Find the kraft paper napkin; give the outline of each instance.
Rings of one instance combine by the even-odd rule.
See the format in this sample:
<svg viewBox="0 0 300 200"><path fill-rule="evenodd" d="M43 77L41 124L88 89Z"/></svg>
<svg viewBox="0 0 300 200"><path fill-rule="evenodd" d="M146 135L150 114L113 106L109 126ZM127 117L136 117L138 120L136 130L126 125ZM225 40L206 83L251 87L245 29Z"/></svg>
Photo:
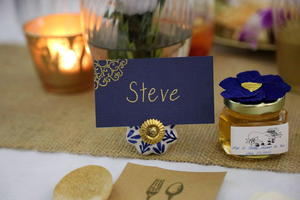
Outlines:
<svg viewBox="0 0 300 200"><path fill-rule="evenodd" d="M129 163L126 167L114 186L109 200L172 200L185 200L189 199L198 200L215 200L224 178L227 172L187 172L168 170L155 167L151 167L138 165Z"/></svg>

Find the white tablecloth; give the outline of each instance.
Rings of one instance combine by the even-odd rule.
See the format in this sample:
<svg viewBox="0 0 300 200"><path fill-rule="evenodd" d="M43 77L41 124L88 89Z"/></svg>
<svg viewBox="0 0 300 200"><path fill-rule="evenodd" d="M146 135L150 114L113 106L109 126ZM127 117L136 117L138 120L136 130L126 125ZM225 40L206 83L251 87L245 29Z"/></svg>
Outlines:
<svg viewBox="0 0 300 200"><path fill-rule="evenodd" d="M22 151L16 150L0 149L0 200L51 200L53 189L58 181L67 173L76 168L91 164L96 165L100 165L106 168L112 173L114 181L118 178L123 169L128 162L152 166L156 166L174 170L203 172L208 171L228 171L219 194L217 200L250 200L255 193L275 191L296 200L300 200L300 174L290 174L236 169L232 169L215 166L205 166L187 163L179 163L149 160L141 160L100 157L96 157L84 155L74 155L62 153L45 153L30 151Z"/></svg>

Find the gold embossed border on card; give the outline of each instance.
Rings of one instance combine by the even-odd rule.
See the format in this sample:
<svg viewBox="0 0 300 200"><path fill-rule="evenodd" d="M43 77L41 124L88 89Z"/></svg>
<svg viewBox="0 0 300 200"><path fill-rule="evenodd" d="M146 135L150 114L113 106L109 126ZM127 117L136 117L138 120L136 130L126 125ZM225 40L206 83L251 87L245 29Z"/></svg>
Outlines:
<svg viewBox="0 0 300 200"><path fill-rule="evenodd" d="M117 59L113 60L95 60L94 63L94 86L95 90L96 90L102 87L106 87L109 83L113 81L115 82L119 80L123 75L123 70L128 63L128 59Z"/></svg>

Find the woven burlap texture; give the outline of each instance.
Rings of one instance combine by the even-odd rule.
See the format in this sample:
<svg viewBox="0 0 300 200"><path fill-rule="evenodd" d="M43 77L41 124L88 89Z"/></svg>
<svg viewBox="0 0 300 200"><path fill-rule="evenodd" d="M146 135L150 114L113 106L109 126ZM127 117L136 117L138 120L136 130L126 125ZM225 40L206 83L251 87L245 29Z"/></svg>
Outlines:
<svg viewBox="0 0 300 200"><path fill-rule="evenodd" d="M221 90L216 84L221 80L242 71L256 69L263 73L276 73L275 60L273 53L239 51L220 47L214 50L215 98L216 123L212 125L178 125L177 129L180 138L176 144L170 148L166 154L161 156L142 156L138 154L133 146L127 144L125 140L125 128L95 128L94 96L92 91L79 94L67 95L58 95L45 92L42 87L34 68L26 48L21 46L4 45L0 47L0 91L1 95L0 102L0 147L5 148L34 150L46 152L65 152L77 154L86 154L96 156L123 157L145 159L156 159L169 161L188 162L209 165L217 165L229 167L296 173L300 173L300 95L290 93L286 99L286 108L289 112L290 133L289 152L279 157L265 160L242 160L225 155L217 142L218 132L218 116L223 106L222 99L219 94Z"/></svg>

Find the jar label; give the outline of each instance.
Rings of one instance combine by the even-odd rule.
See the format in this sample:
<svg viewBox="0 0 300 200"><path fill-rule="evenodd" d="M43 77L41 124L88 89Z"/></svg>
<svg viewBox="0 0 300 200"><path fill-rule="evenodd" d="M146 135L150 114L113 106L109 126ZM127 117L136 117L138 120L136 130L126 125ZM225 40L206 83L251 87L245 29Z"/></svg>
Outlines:
<svg viewBox="0 0 300 200"><path fill-rule="evenodd" d="M283 153L288 151L288 123L284 123L286 124L267 126L259 126L245 127L231 126L231 154L238 155L259 155L278 154Z"/></svg>

